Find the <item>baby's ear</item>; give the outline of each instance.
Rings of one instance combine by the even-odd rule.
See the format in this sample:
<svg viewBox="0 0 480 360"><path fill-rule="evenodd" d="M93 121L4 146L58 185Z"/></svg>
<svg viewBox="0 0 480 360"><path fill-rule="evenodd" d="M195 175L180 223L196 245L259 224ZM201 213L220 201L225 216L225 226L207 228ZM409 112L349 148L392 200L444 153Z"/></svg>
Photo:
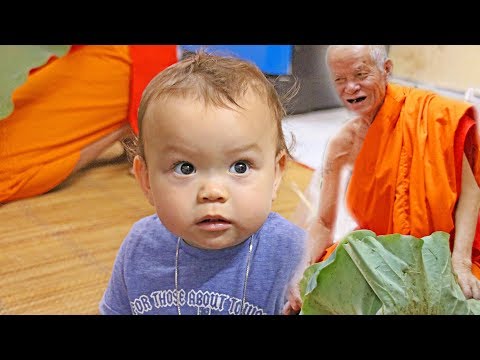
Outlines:
<svg viewBox="0 0 480 360"><path fill-rule="evenodd" d="M144 159L140 155L136 155L133 162L133 169L135 177L146 197L151 205L154 206L153 196L152 193L149 181L148 170L147 165Z"/></svg>
<svg viewBox="0 0 480 360"><path fill-rule="evenodd" d="M278 189L280 185L282 178L286 165L287 158L285 150L281 150L277 155L275 161L275 168L274 183L272 195L272 201L276 199Z"/></svg>

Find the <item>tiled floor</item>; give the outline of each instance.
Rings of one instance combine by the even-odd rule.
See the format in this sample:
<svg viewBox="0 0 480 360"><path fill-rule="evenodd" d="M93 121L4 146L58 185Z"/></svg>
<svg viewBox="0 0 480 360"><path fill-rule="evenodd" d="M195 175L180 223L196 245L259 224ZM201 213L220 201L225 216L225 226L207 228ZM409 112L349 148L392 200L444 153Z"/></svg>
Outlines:
<svg viewBox="0 0 480 360"><path fill-rule="evenodd" d="M292 154L297 160L313 168L319 167L323 159L323 152L328 140L349 117L349 113L343 108L335 108L288 116L284 121L283 127L287 141L291 142L291 134L295 135L295 145L293 149Z"/></svg>

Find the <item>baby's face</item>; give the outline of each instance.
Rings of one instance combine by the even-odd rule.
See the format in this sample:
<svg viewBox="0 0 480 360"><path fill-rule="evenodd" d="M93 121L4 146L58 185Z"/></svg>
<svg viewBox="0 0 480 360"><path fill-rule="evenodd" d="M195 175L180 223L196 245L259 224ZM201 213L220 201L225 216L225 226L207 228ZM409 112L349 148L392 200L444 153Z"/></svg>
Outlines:
<svg viewBox="0 0 480 360"><path fill-rule="evenodd" d="M285 159L284 154L276 156L277 140L276 127L268 107L248 92L241 104L245 109L232 110L211 105L206 107L202 102L189 99L171 98L160 103L152 104L145 119L145 133L144 140L147 168L137 165L139 175L147 179L144 190L163 224L174 234L181 237L191 245L208 249L220 249L238 244L257 231L267 218L280 181Z"/></svg>

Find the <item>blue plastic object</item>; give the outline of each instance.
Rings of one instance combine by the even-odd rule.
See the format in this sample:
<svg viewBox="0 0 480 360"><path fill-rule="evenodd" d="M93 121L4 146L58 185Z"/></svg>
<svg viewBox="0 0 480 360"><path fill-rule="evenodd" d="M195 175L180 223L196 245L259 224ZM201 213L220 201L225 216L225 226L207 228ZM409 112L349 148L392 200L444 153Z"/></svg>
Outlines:
<svg viewBox="0 0 480 360"><path fill-rule="evenodd" d="M293 45L180 45L182 51L195 51L200 48L204 48L208 52L212 52L221 55L229 55L238 57L255 63L265 74L274 75L291 75L292 71L292 65Z"/></svg>

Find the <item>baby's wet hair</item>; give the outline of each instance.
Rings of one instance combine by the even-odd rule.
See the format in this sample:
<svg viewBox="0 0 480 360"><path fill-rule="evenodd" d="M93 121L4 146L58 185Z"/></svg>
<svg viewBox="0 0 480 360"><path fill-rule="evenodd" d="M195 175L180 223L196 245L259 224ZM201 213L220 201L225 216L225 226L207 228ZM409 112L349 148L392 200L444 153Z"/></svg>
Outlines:
<svg viewBox="0 0 480 360"><path fill-rule="evenodd" d="M290 150L286 143L282 125L282 121L286 114L284 103L294 96L298 90L295 83L295 88L289 92L286 98L281 99L273 84L256 65L248 61L232 56L207 53L204 48L188 54L182 59L163 70L153 78L144 90L138 111L138 124L139 132L138 136L123 143L128 152L130 161L136 154L145 159L144 140L144 125L147 111L152 104L159 100L166 100L170 97L190 98L202 101L207 105L232 109L243 108L239 103L249 89L264 98L275 122L277 131L277 153L283 150L291 158ZM290 148L295 144L293 136Z"/></svg>

